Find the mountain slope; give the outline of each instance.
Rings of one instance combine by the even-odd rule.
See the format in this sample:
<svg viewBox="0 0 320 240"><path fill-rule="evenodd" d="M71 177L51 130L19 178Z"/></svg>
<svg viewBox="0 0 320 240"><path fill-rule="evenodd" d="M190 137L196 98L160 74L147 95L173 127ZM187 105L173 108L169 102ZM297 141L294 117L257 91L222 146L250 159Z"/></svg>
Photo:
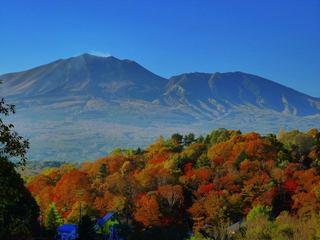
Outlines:
<svg viewBox="0 0 320 240"><path fill-rule="evenodd" d="M135 99L152 100L159 95L167 82L167 80L152 73L133 61L127 60L122 60L112 57L99 57L87 54L53 62L45 65L21 72L7 74L0 76L4 83L1 89L1 95L14 97L18 98L39 97L43 96L48 97L55 96L90 95L95 97L112 98L122 98Z"/></svg>
<svg viewBox="0 0 320 240"><path fill-rule="evenodd" d="M231 72L227 73L216 73L212 74L206 73L197 73L183 74L178 76L172 77L167 85L165 93L162 100L170 106L179 104L189 106L200 111L213 111L217 114L224 113L242 105L247 106L253 106L262 109L268 109L287 114L303 116L312 115L320 113L320 99L312 97L289 88L266 79L250 74L239 72Z"/></svg>

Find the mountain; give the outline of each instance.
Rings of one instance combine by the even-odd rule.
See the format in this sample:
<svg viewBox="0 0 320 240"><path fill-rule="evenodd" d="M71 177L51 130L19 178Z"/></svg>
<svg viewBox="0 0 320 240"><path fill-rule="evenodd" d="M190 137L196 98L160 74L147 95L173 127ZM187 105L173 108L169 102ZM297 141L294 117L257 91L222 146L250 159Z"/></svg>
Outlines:
<svg viewBox="0 0 320 240"><path fill-rule="evenodd" d="M96 97L109 98L120 98L150 100L160 94L167 82L167 80L152 73L133 61L127 60L120 60L114 57L100 57L88 54L84 54L80 56L57 61L22 72L5 74L0 77L4 83L1 94L18 98L51 97L61 97L79 95L88 95Z"/></svg>
<svg viewBox="0 0 320 240"><path fill-rule="evenodd" d="M286 114L303 116L312 115L320 113L320 99L309 96L269 80L250 74L239 72L217 73L195 73L183 74L172 77L167 85L163 100L166 103L171 106L181 105L188 106L196 111L201 112L208 116L212 115L216 116L227 112L239 106L251 106L262 109L272 110Z"/></svg>
<svg viewBox="0 0 320 240"><path fill-rule="evenodd" d="M96 158L118 147L143 147L161 135L167 136L176 132L186 133L191 132L198 134L204 133L214 128L235 128L243 131L278 132L280 128L288 129L297 128L304 130L311 127L318 127L320 119L320 100L261 77L241 72L215 73L186 73L166 79L153 73L132 60L121 60L114 57L100 57L88 54L59 60L25 71L1 75L0 96L4 96L7 101L16 104L18 113L10 119L15 125L19 132L29 138L31 143L30 158L34 160L52 160L77 161Z"/></svg>

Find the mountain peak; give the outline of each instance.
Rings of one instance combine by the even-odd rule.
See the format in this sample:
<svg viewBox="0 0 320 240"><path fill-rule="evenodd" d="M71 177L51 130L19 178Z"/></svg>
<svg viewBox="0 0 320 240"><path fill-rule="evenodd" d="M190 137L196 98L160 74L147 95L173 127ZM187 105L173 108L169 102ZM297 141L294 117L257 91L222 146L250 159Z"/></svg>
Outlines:
<svg viewBox="0 0 320 240"><path fill-rule="evenodd" d="M103 59L118 60L120 61L121 60L113 56L109 55L98 54L97 52L97 54L91 53L84 53L82 54L77 56L74 58L79 58L92 59L96 58L99 59Z"/></svg>
<svg viewBox="0 0 320 240"><path fill-rule="evenodd" d="M0 93L6 96L11 96L33 98L37 96L50 97L84 95L88 96L108 98L119 98L149 100L153 100L160 95L162 90L167 82L167 80L150 72L134 61L126 60L121 60L112 56L105 57L101 56L97 56L89 53L85 53L78 56L60 60L50 63L19 73L14 73L3 75L4 84L1 90L5 89L7 90Z"/></svg>

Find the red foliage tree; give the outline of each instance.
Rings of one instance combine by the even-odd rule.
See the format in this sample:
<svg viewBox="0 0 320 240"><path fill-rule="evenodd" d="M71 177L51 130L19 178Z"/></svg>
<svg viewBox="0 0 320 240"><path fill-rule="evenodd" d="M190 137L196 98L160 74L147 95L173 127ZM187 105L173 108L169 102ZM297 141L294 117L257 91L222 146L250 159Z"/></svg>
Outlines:
<svg viewBox="0 0 320 240"><path fill-rule="evenodd" d="M141 223L145 226L154 226L159 225L160 221L160 217L159 206L158 202L156 198L156 195L151 193L152 194L145 194L136 202L135 207L134 216L135 220Z"/></svg>
<svg viewBox="0 0 320 240"><path fill-rule="evenodd" d="M91 203L93 200L91 193L91 184L89 179L87 173L80 171L76 170L64 175L57 184L54 190L54 200L58 208L61 212L70 211L72 207L75 202L80 201L88 203Z"/></svg>

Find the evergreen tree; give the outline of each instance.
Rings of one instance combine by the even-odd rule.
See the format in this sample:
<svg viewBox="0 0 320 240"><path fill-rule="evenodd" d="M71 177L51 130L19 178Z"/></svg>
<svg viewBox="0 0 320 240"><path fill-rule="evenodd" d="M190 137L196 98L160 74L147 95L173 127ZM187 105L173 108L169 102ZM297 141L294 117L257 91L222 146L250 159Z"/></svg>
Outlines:
<svg viewBox="0 0 320 240"><path fill-rule="evenodd" d="M204 143L205 139L204 140L204 136L200 135L196 140L196 142L200 143Z"/></svg>
<svg viewBox="0 0 320 240"><path fill-rule="evenodd" d="M185 146L189 146L191 144L195 142L195 135L192 133L188 133L190 134L185 135L183 139L184 143Z"/></svg>
<svg viewBox="0 0 320 240"><path fill-rule="evenodd" d="M81 219L79 223L78 231L79 237L78 239L81 240L89 240L87 239L94 240L96 237L96 233L94 228L95 224L95 223L88 215L84 215Z"/></svg>
<svg viewBox="0 0 320 240"><path fill-rule="evenodd" d="M176 133L172 135L170 141L172 145L172 150L176 152L177 152L181 151L183 147L182 144L183 140L183 136L177 133Z"/></svg>
<svg viewBox="0 0 320 240"><path fill-rule="evenodd" d="M45 227L49 230L53 231L63 223L62 217L60 215L54 203L51 203L47 211L46 219L45 223Z"/></svg>
<svg viewBox="0 0 320 240"><path fill-rule="evenodd" d="M100 165L98 173L98 177L102 183L104 181L107 175L107 167L105 163L104 163Z"/></svg>
<svg viewBox="0 0 320 240"><path fill-rule="evenodd" d="M32 236L38 228L38 224L39 208L36 203L29 191L25 188L24 183L22 179L15 169L13 163L2 157L0 157L0 239L24 239L29 237L27 236Z"/></svg>
<svg viewBox="0 0 320 240"><path fill-rule="evenodd" d="M172 135L171 138L171 142L174 146L178 146L182 144L183 136L177 133L176 133Z"/></svg>
<svg viewBox="0 0 320 240"><path fill-rule="evenodd" d="M143 152L139 146L136 150L136 153L134 153L138 155L143 153Z"/></svg>

